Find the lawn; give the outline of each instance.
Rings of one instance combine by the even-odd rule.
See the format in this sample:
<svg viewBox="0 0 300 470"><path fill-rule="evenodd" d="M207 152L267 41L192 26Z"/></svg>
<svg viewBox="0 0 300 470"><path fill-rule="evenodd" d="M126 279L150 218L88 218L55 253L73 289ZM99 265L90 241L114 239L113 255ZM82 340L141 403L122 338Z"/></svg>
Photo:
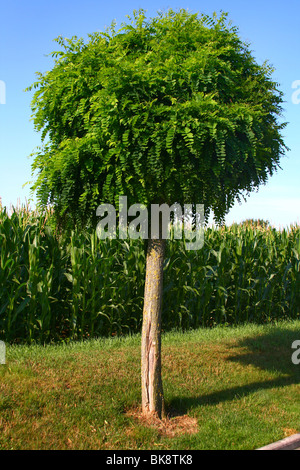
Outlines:
<svg viewBox="0 0 300 470"><path fill-rule="evenodd" d="M140 335L93 340L56 345L6 346L6 365L0 365L0 449L103 449L107 450L128 449L174 450L211 449L255 449L300 431L300 366L292 363L292 342L300 339L300 321L230 327L222 326L211 329L200 329L182 333L174 331L162 335L162 371L165 397L169 419L162 422L145 423L139 414L140 396Z"/></svg>

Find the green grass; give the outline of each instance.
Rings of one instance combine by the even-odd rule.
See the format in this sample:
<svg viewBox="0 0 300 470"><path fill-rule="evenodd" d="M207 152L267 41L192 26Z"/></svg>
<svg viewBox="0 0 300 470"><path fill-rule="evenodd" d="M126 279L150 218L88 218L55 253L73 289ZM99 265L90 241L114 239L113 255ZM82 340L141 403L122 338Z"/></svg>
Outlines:
<svg viewBox="0 0 300 470"><path fill-rule="evenodd" d="M213 329L200 329L183 333L173 331L164 334L162 344L163 366L163 381L167 410L196 419L198 428L197 433L189 434L182 431L174 436L161 432L157 426L148 426L126 412L136 409L140 403L140 335L119 338L97 339L58 345L7 345L6 364L0 366L0 449L158 449L170 450L215 449L254 449L300 431L300 365L294 365L291 361L291 343L300 337L300 320L266 325L249 325L233 327L220 326Z"/></svg>

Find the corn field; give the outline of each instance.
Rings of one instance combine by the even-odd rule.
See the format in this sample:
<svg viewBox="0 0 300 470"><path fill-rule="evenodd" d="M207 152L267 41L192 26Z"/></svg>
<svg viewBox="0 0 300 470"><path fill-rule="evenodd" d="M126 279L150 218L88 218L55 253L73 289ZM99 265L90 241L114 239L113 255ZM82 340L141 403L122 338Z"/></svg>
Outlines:
<svg viewBox="0 0 300 470"><path fill-rule="evenodd" d="M94 232L85 231L80 228L63 235L57 233L51 222L51 213L40 215L26 209L15 209L8 215L5 208L0 207L0 339L10 342L38 342L65 341L95 337L139 332L141 328L145 271L145 257L144 240L99 240ZM181 240L168 243L165 263L162 329L178 328L183 330L200 326L209 327L219 324L235 324L247 322L263 323L286 318L300 318L300 226L294 226L281 230L270 227L242 224L226 227L205 229L205 246L199 251L186 251Z"/></svg>

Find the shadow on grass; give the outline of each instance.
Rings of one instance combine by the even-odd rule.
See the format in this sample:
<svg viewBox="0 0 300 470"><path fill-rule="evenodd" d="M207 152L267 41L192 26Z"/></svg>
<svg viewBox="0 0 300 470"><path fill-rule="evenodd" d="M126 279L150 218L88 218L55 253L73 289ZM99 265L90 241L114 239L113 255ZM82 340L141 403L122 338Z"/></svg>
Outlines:
<svg viewBox="0 0 300 470"><path fill-rule="evenodd" d="M262 371L270 372L276 378L271 378L267 380L255 381L251 382L251 372L249 372L248 383L227 388L207 394L190 397L179 397L170 401L170 409L176 409L180 413L185 413L194 408L203 405L215 405L219 403L234 400L236 397L245 396L259 390L284 387L300 383L300 365L293 364L292 359L292 355L295 351L292 347L292 343L296 340L300 340L300 329L292 331L284 328L275 329L269 333L244 338L237 342L226 345L231 349L233 354L224 359L233 363L238 363L246 368L249 364Z"/></svg>

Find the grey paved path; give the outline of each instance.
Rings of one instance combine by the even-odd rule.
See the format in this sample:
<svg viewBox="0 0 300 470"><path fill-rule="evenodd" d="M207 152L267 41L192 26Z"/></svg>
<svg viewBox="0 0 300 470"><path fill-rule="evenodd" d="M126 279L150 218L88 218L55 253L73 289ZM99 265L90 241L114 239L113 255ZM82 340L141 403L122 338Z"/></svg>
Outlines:
<svg viewBox="0 0 300 470"><path fill-rule="evenodd" d="M300 450L300 432L299 434L295 434L286 438L258 449L256 450Z"/></svg>

